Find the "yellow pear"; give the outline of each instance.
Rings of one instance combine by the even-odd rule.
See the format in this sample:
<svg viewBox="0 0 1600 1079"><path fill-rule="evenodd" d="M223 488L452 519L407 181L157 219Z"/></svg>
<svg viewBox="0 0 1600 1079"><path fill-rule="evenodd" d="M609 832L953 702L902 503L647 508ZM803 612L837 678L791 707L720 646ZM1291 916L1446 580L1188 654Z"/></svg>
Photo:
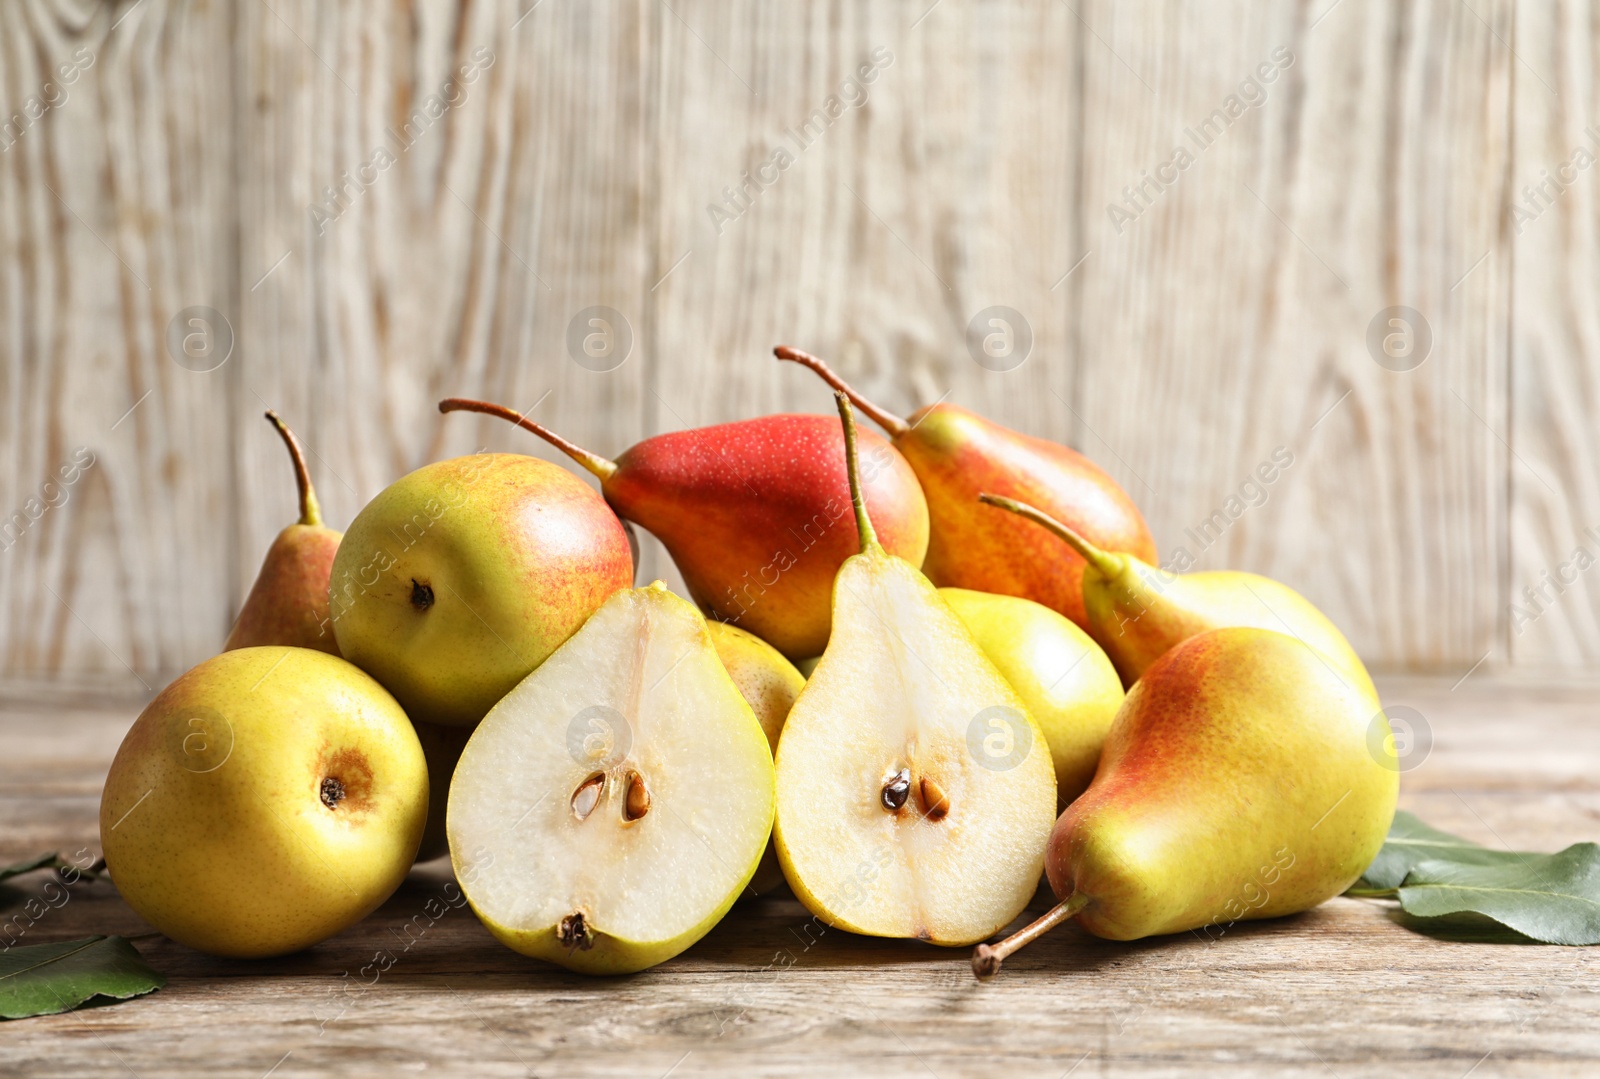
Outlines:
<svg viewBox="0 0 1600 1079"><path fill-rule="evenodd" d="M944 587L938 591L1022 700L1046 737L1054 766L1059 810L1087 789L1099 762L1103 743L1124 697L1123 684L1106 654L1080 627L1054 610L1025 598Z"/></svg>
<svg viewBox="0 0 1600 1079"><path fill-rule="evenodd" d="M224 652L182 675L155 698L128 731L107 775L99 813L103 855L117 888L133 910L168 937L199 950L232 958L272 956L301 950L354 924L382 903L402 881L418 848L429 803L426 764L412 725L392 697L358 667L324 652L294 647L251 647Z"/></svg>
<svg viewBox="0 0 1600 1079"><path fill-rule="evenodd" d="M707 626L718 655L733 682L753 711L767 738L770 751L775 755L784 720L805 684L805 678L776 648L748 631L714 619L707 619ZM771 841L744 895L752 897L767 895L785 884L774 845Z"/></svg>

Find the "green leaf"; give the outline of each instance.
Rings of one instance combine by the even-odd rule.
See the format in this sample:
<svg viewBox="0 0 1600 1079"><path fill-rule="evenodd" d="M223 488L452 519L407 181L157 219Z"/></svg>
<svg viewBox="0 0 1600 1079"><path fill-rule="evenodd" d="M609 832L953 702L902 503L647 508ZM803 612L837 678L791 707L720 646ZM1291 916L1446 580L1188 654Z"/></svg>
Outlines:
<svg viewBox="0 0 1600 1079"><path fill-rule="evenodd" d="M38 856L0 868L0 881L48 867L53 868L59 864L59 856L55 851Z"/></svg>
<svg viewBox="0 0 1600 1079"><path fill-rule="evenodd" d="M150 968L127 940L116 936L95 936L72 941L14 947L0 953L0 1018L11 1019L64 1012L80 1006L97 997L125 999L148 993L165 985L167 979Z"/></svg>
<svg viewBox="0 0 1600 1079"><path fill-rule="evenodd" d="M1494 857L1493 863L1427 860L1409 871L1397 895L1403 910L1421 918L1468 912L1481 913L1531 938L1552 944L1589 945L1600 943L1600 844L1579 842L1554 855L1538 855L1485 851Z"/></svg>
<svg viewBox="0 0 1600 1079"><path fill-rule="evenodd" d="M1499 865L1507 857L1524 860L1545 857L1534 853L1496 851L1431 827L1409 812L1401 810L1396 812L1388 837L1376 858L1360 880L1352 887L1354 891L1391 891L1401 886L1409 872L1428 861L1448 862L1460 865Z"/></svg>

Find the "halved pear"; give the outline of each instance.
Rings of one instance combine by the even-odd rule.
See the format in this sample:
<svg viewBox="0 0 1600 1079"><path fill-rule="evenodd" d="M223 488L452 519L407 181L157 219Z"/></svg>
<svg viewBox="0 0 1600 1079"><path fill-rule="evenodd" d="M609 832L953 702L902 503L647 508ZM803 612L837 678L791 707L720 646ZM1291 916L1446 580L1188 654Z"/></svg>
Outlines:
<svg viewBox="0 0 1600 1079"><path fill-rule="evenodd" d="M470 904L493 934L512 949L586 973L629 973L666 961L700 939L726 912L754 873L771 831L775 777L766 736L718 658L700 613L659 583L613 594L578 631L490 711L469 740L451 782L446 824L453 867Z"/></svg>
<svg viewBox="0 0 1600 1079"><path fill-rule="evenodd" d="M854 932L959 945L982 940L1022 912L1038 886L1056 807L1055 780L1048 743L1018 697L926 577L879 546L859 498L854 499L862 552L843 563L834 584L831 633L827 647L785 722L776 759L778 799L775 835L780 862L798 899L822 920ZM840 396L853 493L858 489L853 417Z"/></svg>

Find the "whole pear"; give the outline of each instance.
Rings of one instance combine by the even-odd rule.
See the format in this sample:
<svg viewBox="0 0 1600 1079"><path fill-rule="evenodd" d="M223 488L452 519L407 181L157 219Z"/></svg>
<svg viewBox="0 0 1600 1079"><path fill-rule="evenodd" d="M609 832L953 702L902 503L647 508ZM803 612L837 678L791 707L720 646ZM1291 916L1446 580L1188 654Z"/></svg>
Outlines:
<svg viewBox="0 0 1600 1079"><path fill-rule="evenodd" d="M373 679L343 659L310 649L258 646L225 652L183 674L156 697L127 732L108 773L100 807L100 835L107 866L121 895L138 914L167 936L190 947L225 957L258 957L292 953L338 933L374 910L402 882L418 848L429 803L426 765L413 728L395 700Z"/></svg>
<svg viewBox="0 0 1600 1079"><path fill-rule="evenodd" d="M629 543L619 520L589 485L558 465L521 455L481 453L426 465L385 488L355 517L341 545L333 567L331 615L341 653L387 686L415 721L470 726L566 640L609 595L632 584Z"/></svg>
<svg viewBox="0 0 1600 1079"><path fill-rule="evenodd" d="M1153 563L1157 547L1137 507L1117 483L1089 459L1066 446L1018 433L952 404L936 403L902 419L867 401L817 357L788 346L778 346L776 356L810 368L888 432L894 447L904 456L925 491L930 524L924 572L935 585L1026 597L1060 612L1087 629L1080 585L1081 556L1017 523L986 515L975 501L980 491L993 491L1031 502L1067 522L1106 549L1129 551Z"/></svg>
<svg viewBox="0 0 1600 1079"><path fill-rule="evenodd" d="M1106 654L1083 630L1060 613L1023 598L944 587L939 593L1026 705L1049 744L1056 777L1058 810L1086 790L1097 768L1105 738L1125 697L1122 683Z"/></svg>
<svg viewBox="0 0 1600 1079"><path fill-rule="evenodd" d="M1239 571L1207 571L1173 575L1132 555L1102 550L1067 525L1031 505L984 493L980 500L1036 522L1083 557L1082 585L1090 634L1102 647L1129 686L1169 649L1199 633L1216 628L1239 626L1279 631L1298 638L1324 656L1341 677L1376 700L1377 692L1362 661L1336 626L1300 593L1270 578Z"/></svg>
<svg viewBox="0 0 1600 1079"><path fill-rule="evenodd" d="M263 645L283 645L311 648L339 656L338 645L329 623L328 586L334 559L343 534L325 526L300 444L292 432L274 411L264 413L287 446L295 472L299 495L299 520L283 529L270 546L257 577L224 646L224 650Z"/></svg>
<svg viewBox="0 0 1600 1079"><path fill-rule="evenodd" d="M1276 631L1236 627L1206 631L1176 646L1150 667L1130 691L1107 739L1098 771L1089 789L1063 812L1050 836L1045 872L1062 905L998 946L979 945L972 962L979 978L993 975L1006 955L1074 915L1091 934L1118 941L1202 929L1212 936L1238 921L1281 916L1309 909L1346 890L1370 864L1384 841L1395 810L1399 771L1386 721L1371 699L1342 678L1309 646Z"/></svg>
<svg viewBox="0 0 1600 1079"><path fill-rule="evenodd" d="M475 726L450 725L415 721L414 727L427 764L429 787L431 794L426 824L416 858L419 863L442 857L448 853L446 821L448 794L455 768Z"/></svg>
<svg viewBox="0 0 1600 1079"><path fill-rule="evenodd" d="M831 592L835 572L859 547L843 460L843 434L837 419L814 415L778 415L659 435L640 442L611 461L580 448L509 408L484 402L453 398L439 402L441 411L471 410L506 419L550 442L599 478L605 498L618 514L652 532L669 551L692 597L711 620L734 623L764 639L793 660L821 653L831 625ZM885 548L917 567L929 546L928 506L911 467L893 447L877 436L862 436L863 476L872 521Z"/></svg>
<svg viewBox="0 0 1600 1079"><path fill-rule="evenodd" d="M767 739L770 751L775 755L785 719L805 685L805 677L778 651L766 642L739 627L709 619L706 624L713 644L730 678L755 715ZM785 885L774 843L770 842L744 895L764 896Z"/></svg>

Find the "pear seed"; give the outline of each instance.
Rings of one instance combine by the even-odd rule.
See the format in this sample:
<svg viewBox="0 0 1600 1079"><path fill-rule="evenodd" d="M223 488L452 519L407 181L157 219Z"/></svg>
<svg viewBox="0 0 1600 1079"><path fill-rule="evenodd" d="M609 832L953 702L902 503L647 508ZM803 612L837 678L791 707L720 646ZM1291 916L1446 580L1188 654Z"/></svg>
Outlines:
<svg viewBox="0 0 1600 1079"><path fill-rule="evenodd" d="M889 812L898 811L905 803L909 795L911 786L909 769L903 768L897 772L885 783L880 795L882 804Z"/></svg>
<svg viewBox="0 0 1600 1079"><path fill-rule="evenodd" d="M434 594L430 585L426 583L421 583L412 578L412 590L410 598L411 605L419 612L426 612L434 603Z"/></svg>
<svg viewBox="0 0 1600 1079"><path fill-rule="evenodd" d="M594 810L599 801L605 785L605 774L595 773L587 778L577 789L571 799L571 808L576 818L581 822Z"/></svg>
<svg viewBox="0 0 1600 1079"><path fill-rule="evenodd" d="M594 944L593 938L587 927L582 913L578 912L564 917L558 925L558 941L569 950L589 950Z"/></svg>
<svg viewBox="0 0 1600 1079"><path fill-rule="evenodd" d="M949 812L949 799L940 786L930 778L923 776L919 783L919 797L923 814L930 822L942 819Z"/></svg>
<svg viewBox="0 0 1600 1079"><path fill-rule="evenodd" d="M331 809L335 808L345 796L344 784L338 779L332 776L323 778L320 785L320 798L324 805Z"/></svg>
<svg viewBox="0 0 1600 1079"><path fill-rule="evenodd" d="M634 771L628 774L623 817L626 822L641 819L650 809L650 795L640 774Z"/></svg>

